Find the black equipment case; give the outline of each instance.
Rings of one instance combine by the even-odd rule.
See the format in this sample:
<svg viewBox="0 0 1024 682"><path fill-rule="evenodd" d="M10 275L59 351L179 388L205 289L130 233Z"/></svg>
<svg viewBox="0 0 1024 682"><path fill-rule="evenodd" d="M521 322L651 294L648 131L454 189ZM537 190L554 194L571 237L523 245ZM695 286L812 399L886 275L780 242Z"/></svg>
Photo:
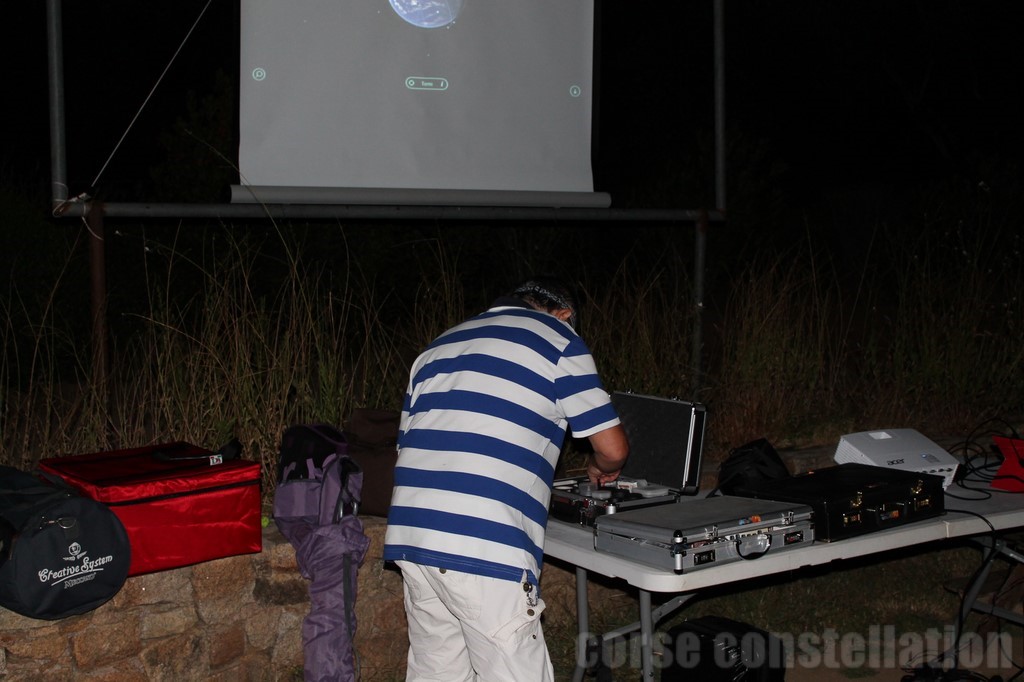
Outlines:
<svg viewBox="0 0 1024 682"><path fill-rule="evenodd" d="M736 489L733 494L755 498L803 503L811 506L814 511L815 541L835 541L941 515L944 511L943 476L891 469L859 463L846 463L816 470L788 478L760 483Z"/></svg>

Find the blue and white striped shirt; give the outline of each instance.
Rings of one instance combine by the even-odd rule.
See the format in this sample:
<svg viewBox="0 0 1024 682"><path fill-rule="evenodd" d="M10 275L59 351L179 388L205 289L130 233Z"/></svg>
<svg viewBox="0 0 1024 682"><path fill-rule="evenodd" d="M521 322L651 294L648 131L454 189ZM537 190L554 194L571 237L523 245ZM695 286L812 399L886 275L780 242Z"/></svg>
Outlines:
<svg viewBox="0 0 1024 682"><path fill-rule="evenodd" d="M586 346L570 327L550 314L523 307L497 306L447 331L432 343L414 363L403 407L394 488L385 540L384 560L401 560L519 582L525 573L532 584L539 580L552 480L567 426L581 439L620 423Z"/></svg>

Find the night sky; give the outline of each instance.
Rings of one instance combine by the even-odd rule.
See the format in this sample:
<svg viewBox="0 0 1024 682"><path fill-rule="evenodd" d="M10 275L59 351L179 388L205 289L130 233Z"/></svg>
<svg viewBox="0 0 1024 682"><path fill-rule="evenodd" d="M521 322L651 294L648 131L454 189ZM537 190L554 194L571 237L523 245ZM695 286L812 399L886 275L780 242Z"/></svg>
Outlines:
<svg viewBox="0 0 1024 682"><path fill-rule="evenodd" d="M758 183L777 184L789 203L814 202L848 188L892 187L951 177L983 182L986 168L1014 166L1024 157L1024 56L1020 47L1024 13L1014 0L843 2L827 0L728 0L726 7L727 130L730 142L730 204ZM611 192L616 205L692 208L712 204L712 3L708 0L679 3L606 0L601 4L596 175L597 188ZM64 3L68 160L72 194L88 189L205 2L141 3L84 0ZM121 200L146 200L132 195L150 167L166 155L157 138L185 109L189 89L200 95L212 89L217 70L235 77L237 41L234 3L216 0L102 176L103 190ZM4 100L8 127L0 157L0 177L7 186L48 196L49 158L45 7L41 0L16 0L4 49L11 79Z"/></svg>

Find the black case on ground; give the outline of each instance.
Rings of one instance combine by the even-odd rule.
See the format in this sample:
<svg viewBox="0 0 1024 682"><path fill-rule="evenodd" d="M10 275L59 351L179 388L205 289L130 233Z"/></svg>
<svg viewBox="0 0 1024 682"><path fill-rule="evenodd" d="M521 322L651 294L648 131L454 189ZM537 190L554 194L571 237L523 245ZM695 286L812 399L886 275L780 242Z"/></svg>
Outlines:
<svg viewBox="0 0 1024 682"><path fill-rule="evenodd" d="M661 682L689 682L696 680L703 682L783 682L785 675L785 650L781 640L754 626L718 616L706 616L682 622L668 631L667 647L671 647L671 661L661 672Z"/></svg>
<svg viewBox="0 0 1024 682"><path fill-rule="evenodd" d="M811 506L814 512L815 541L835 541L941 515L944 511L943 477L937 475L897 470L857 463L845 463L778 480L742 487L732 491L735 495L790 502L799 502Z"/></svg>

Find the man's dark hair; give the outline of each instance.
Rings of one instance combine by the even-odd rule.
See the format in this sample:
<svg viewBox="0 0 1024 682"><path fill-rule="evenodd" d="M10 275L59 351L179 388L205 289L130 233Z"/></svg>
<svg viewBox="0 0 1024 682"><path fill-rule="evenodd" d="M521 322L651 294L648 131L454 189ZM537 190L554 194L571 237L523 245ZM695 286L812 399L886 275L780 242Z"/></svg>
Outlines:
<svg viewBox="0 0 1024 682"><path fill-rule="evenodd" d="M551 276L535 276L518 285L510 294L539 309L547 311L566 309L572 311L568 323L575 328L578 309L577 310L576 298L571 288L558 278Z"/></svg>

